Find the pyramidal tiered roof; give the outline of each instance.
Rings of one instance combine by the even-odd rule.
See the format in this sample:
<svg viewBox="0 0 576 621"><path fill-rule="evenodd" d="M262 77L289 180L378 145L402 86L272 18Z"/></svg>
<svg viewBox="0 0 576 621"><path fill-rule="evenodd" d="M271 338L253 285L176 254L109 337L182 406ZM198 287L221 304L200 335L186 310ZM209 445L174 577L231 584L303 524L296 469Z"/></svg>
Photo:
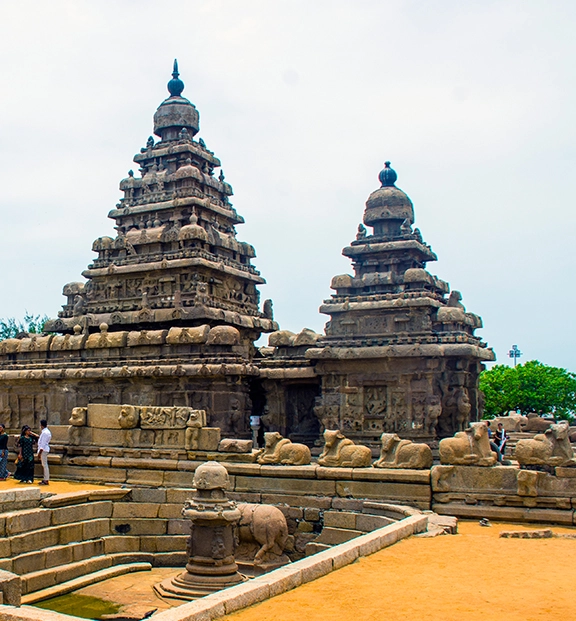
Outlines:
<svg viewBox="0 0 576 621"><path fill-rule="evenodd" d="M330 286L337 292L321 306L320 311L332 317L326 328L326 335L318 344L326 346L321 357L330 357L331 348L440 344L465 344L473 347L467 355L492 360L493 354L490 350L480 351L487 346L474 335L474 330L482 326L480 317L465 310L458 291L449 292L449 285L425 269L427 262L437 260L429 245L424 242L420 230L414 227L414 209L410 198L394 184L398 176L387 161L379 176L381 187L372 193L367 200L363 223L359 225L356 240L341 251L353 262L354 276L346 274L334 277ZM374 233L369 234L364 224L371 227Z"/></svg>
<svg viewBox="0 0 576 621"><path fill-rule="evenodd" d="M184 88L175 60L172 78L168 84L169 96L158 108L154 116L154 134L160 138L158 142L151 136L134 160L139 166L140 178L131 171L119 184L124 196L108 216L116 221L116 237L99 237L92 248L99 255L82 275L89 280L85 283L68 283L62 292L69 298L58 319L50 322L45 329L69 333L78 324L89 327L107 323L110 329L164 328L176 325L225 324L235 326L251 338L276 329L268 303L265 313L259 311L259 293L256 286L265 282L250 262L256 253L251 245L237 240L235 225L245 222L230 203L229 198L233 193L222 172L215 174L221 163L201 138L195 139L199 129L199 115L194 105L181 95Z"/></svg>

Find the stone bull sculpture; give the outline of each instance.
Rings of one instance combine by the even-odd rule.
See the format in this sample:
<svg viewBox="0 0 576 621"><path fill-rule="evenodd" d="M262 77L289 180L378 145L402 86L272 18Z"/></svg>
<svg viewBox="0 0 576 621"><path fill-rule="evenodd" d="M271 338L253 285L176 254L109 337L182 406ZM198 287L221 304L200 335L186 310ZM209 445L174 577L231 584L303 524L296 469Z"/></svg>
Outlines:
<svg viewBox="0 0 576 621"><path fill-rule="evenodd" d="M278 560L282 556L288 540L288 528L284 514L275 506L246 503L237 505L242 515L238 524L238 535L240 543L256 543L260 546L254 558L254 565L261 565L267 562Z"/></svg>
<svg viewBox="0 0 576 621"><path fill-rule="evenodd" d="M567 421L563 421L556 424L552 424L543 434L537 434L534 438L519 440L516 446L515 453L515 457L521 466L527 466L532 465L553 467L558 466L564 467L569 466L576 466L576 461L569 437L569 425Z"/></svg>
<svg viewBox="0 0 576 621"><path fill-rule="evenodd" d="M492 466L497 462L497 454L491 450L487 424L483 422L470 423L470 427L462 431L457 432L453 437L444 439L440 441L439 446L440 460L442 464L457 465Z"/></svg>
<svg viewBox="0 0 576 621"><path fill-rule="evenodd" d="M257 458L258 463L263 464L302 465L310 464L311 460L311 453L309 448L305 444L292 443L288 438L283 438L281 434L277 432L266 432L264 435L265 444L264 448L259 451Z"/></svg>
<svg viewBox="0 0 576 621"><path fill-rule="evenodd" d="M371 464L372 456L369 448L362 445L357 445L351 440L345 437L340 430L325 430L323 435L325 443L323 450L318 459L318 464L322 466L331 467L369 467Z"/></svg>
<svg viewBox="0 0 576 621"><path fill-rule="evenodd" d="M433 456L430 447L426 444L414 443L410 440L402 439L395 433L383 433L381 436L381 451L380 458L372 465L379 468L394 468L427 469L431 467L433 462Z"/></svg>

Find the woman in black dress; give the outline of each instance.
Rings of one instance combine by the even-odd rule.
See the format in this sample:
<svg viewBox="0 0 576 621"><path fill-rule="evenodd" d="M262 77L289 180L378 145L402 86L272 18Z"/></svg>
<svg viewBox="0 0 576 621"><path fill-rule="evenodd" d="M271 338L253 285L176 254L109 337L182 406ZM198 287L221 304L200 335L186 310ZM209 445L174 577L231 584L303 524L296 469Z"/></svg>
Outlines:
<svg viewBox="0 0 576 621"><path fill-rule="evenodd" d="M24 483L33 483L34 475L34 443L37 436L33 434L29 426L26 425L22 427L21 435L18 439L17 444L19 448L18 462L14 478Z"/></svg>

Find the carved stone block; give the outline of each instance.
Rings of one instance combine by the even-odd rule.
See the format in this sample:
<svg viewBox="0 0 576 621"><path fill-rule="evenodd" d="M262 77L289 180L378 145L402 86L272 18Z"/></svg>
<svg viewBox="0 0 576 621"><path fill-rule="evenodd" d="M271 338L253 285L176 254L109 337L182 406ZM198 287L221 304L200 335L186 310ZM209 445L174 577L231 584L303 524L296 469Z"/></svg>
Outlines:
<svg viewBox="0 0 576 621"><path fill-rule="evenodd" d="M217 451L220 443L221 437L221 432L220 428L205 427L199 430L198 446L198 450L203 451Z"/></svg>
<svg viewBox="0 0 576 621"><path fill-rule="evenodd" d="M245 440L229 438L225 438L220 441L218 448L218 452L239 453L251 453L253 446L253 440Z"/></svg>

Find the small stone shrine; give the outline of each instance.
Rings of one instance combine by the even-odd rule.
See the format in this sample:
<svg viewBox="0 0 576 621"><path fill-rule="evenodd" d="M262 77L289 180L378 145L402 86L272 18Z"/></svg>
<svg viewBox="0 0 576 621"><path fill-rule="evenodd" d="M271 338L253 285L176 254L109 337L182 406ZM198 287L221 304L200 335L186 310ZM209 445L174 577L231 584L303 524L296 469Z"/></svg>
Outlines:
<svg viewBox="0 0 576 621"><path fill-rule="evenodd" d="M195 470L193 485L196 494L193 499L186 502L182 515L191 520L191 533L187 550L188 560L185 572L171 579L167 579L154 586L158 593L164 597L191 600L233 585L241 583L244 579L238 571L238 566L235 561L236 539L235 529L242 515L235 502L228 500L225 491L228 486L229 478L226 469L217 462L212 461L203 464Z"/></svg>

